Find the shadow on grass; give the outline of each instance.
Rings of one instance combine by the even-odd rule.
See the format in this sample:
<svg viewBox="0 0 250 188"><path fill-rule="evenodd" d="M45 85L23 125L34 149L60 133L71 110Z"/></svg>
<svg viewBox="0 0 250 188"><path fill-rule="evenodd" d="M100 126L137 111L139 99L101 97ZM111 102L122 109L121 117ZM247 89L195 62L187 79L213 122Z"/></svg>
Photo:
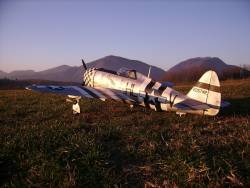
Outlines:
<svg viewBox="0 0 250 188"><path fill-rule="evenodd" d="M247 116L245 115L250 115L250 97L245 97L247 98L243 98L227 99L226 101L230 102L230 106L227 107L222 109L220 113L221 116L225 116L240 115Z"/></svg>
<svg viewBox="0 0 250 188"><path fill-rule="evenodd" d="M135 173L133 168L134 164L135 166L140 165L144 162L144 158L135 150L128 150L126 143L126 141L119 131L113 130L110 133L101 135L99 136L97 144L103 145L102 146L102 153L105 153L107 165L106 166L106 172L110 182L108 183L115 184L128 184L135 186L141 186L142 180L143 177L138 177Z"/></svg>
<svg viewBox="0 0 250 188"><path fill-rule="evenodd" d="M12 158L5 157L1 157L0 160L0 186L2 186L5 182L9 181L12 177L18 173L18 169L17 165Z"/></svg>

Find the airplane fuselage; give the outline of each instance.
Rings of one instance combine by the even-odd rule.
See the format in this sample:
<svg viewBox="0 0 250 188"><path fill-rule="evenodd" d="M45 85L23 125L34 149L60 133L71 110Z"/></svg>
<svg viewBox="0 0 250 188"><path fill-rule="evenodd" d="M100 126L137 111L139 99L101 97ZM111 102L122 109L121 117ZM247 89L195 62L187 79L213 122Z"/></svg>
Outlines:
<svg viewBox="0 0 250 188"><path fill-rule="evenodd" d="M185 100L188 103L188 97L169 87L163 86L162 87L162 83L154 81L154 80L143 75L137 72L136 76L131 78L132 77L127 77L119 75L115 72L95 69L88 69L84 74L83 80L86 86L97 88L107 88L120 91L129 98L133 99L136 103L138 105L144 106L153 109L157 111L178 111L179 114L191 113L196 114L203 114L205 110L194 110L182 111L173 106ZM130 103L129 99L126 102Z"/></svg>

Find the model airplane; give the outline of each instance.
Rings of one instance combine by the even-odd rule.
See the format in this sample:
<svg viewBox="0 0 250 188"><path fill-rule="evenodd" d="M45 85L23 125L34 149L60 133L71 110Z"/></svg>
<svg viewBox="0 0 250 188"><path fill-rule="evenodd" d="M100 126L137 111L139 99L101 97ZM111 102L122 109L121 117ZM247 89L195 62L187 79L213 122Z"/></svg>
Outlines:
<svg viewBox="0 0 250 188"><path fill-rule="evenodd" d="M87 67L83 60L82 61L85 71L83 75L83 81L82 86L62 86L46 85L32 85L25 88L27 89L42 92L56 93L61 94L68 95L69 99L67 101L75 100L72 108L74 114L80 113L79 101L81 97L96 98L104 101L109 99L126 103L132 107L135 105L139 105L159 111L173 111L180 115L188 113L202 115L206 115L213 116L217 115L222 105L219 80L217 74L212 70L205 72L199 80L186 95L174 90L171 83L160 83L150 78L150 68L149 71L148 77L134 70L130 70L125 68L122 68L117 72L100 68L91 68L87 69ZM229 103L223 103L223 106L227 106Z"/></svg>

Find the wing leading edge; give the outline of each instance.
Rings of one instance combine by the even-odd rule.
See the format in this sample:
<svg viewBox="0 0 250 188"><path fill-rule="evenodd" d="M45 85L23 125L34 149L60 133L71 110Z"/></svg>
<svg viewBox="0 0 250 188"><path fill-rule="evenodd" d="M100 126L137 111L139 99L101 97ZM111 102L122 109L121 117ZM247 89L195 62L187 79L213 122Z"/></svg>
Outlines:
<svg viewBox="0 0 250 188"><path fill-rule="evenodd" d="M79 96L87 98L94 98L102 100L110 99L112 100L119 101L131 104L136 102L131 98L126 95L120 91L106 88L96 88L84 86L65 86L45 85L30 85L32 86L27 86L26 89L45 93L51 93L64 95Z"/></svg>

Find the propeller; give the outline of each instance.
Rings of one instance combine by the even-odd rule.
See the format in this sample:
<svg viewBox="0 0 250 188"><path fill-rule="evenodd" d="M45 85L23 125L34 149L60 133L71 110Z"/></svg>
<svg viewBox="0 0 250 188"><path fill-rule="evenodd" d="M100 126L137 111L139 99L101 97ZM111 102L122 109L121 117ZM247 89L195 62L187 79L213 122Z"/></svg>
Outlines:
<svg viewBox="0 0 250 188"><path fill-rule="evenodd" d="M83 59L82 60L83 67L86 71L87 69L87 67Z"/></svg>
<svg viewBox="0 0 250 188"><path fill-rule="evenodd" d="M82 64L84 69L84 73L87 69L87 68L86 64L82 58ZM84 78L83 79L82 86L84 86L85 85Z"/></svg>

